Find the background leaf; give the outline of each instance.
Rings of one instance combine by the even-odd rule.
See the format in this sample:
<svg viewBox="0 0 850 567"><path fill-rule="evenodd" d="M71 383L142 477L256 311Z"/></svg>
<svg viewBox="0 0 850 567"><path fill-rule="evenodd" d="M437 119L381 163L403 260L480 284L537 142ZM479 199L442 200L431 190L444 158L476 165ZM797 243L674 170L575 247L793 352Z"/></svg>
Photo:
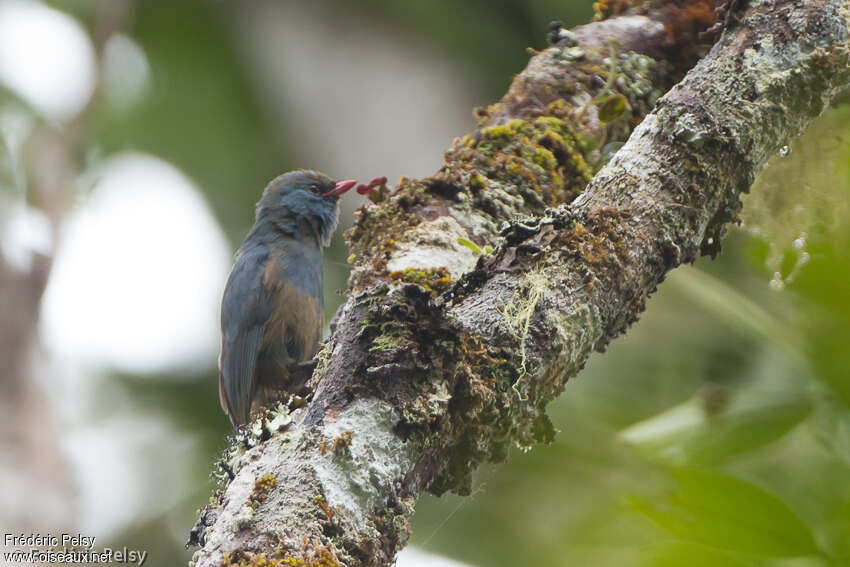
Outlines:
<svg viewBox="0 0 850 567"><path fill-rule="evenodd" d="M697 469L679 469L671 472L678 485L677 489L668 495L668 503L654 502L644 499L633 499L634 507L673 535L683 539L713 546L722 549L765 557L792 557L816 554L818 549L807 526L793 510L779 498L747 482L716 472Z"/></svg>
<svg viewBox="0 0 850 567"><path fill-rule="evenodd" d="M754 564L732 556L727 553L721 552L705 546L691 543L676 543L665 546L658 551L653 553L640 567L748 567Z"/></svg>
<svg viewBox="0 0 850 567"><path fill-rule="evenodd" d="M750 452L781 437L805 418L809 412L809 402L803 398L761 408L713 417L706 414L704 400L699 397L695 397L681 405L621 431L621 438L633 446L645 457L661 463L681 465L718 464L736 455Z"/></svg>

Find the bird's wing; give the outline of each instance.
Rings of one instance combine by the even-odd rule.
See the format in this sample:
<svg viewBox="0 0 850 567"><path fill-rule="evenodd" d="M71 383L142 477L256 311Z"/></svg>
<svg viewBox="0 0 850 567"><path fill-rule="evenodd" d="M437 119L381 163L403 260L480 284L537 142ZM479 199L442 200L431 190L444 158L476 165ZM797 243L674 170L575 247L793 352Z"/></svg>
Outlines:
<svg viewBox="0 0 850 567"><path fill-rule="evenodd" d="M256 363L266 323L272 310L272 305L264 288L262 279L264 266L269 253L262 245L240 253L228 280L224 293L221 312L222 338L222 348L220 364L220 392L222 404L234 425L248 422L254 387Z"/></svg>

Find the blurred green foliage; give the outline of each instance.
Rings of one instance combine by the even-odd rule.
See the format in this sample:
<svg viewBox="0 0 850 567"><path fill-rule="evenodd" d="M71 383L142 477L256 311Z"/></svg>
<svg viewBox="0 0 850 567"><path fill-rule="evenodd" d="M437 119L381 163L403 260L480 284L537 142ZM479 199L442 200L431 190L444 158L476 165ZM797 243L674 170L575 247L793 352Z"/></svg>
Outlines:
<svg viewBox="0 0 850 567"><path fill-rule="evenodd" d="M356 0L349 2L334 0L321 0L327 7L367 14L401 30L417 39L424 39L438 48L465 62L481 87L481 105L501 98L510 83L512 76L524 68L528 59L527 48L541 49L546 46L546 28L551 21L560 20L571 26L589 22L593 14L591 1L525 0L469 0L462 2L447 0L411 0L400 2L393 0Z"/></svg>
<svg viewBox="0 0 850 567"><path fill-rule="evenodd" d="M750 203L759 214L749 218L762 229L760 239L738 231L731 235L720 258L677 270L649 302L644 318L602 355L597 355L549 410L559 433L553 445L513 452L505 465L481 468L472 498L422 497L414 521L413 543L481 566L568 565L659 567L688 566L834 566L850 564L850 255L850 227L847 222L819 222L831 207L814 208L785 235L788 222L762 222L798 205L801 185L831 196L833 204L850 197L849 109L844 108L820 125L815 138L797 141L792 156L804 155L805 167L772 189L779 205ZM200 184L233 244L239 241L252 221L253 204L266 180L297 164L278 140L297 140L298 131L273 136L234 44L221 2L136 2L128 33L142 46L151 64L153 89L142 103L129 109L113 108L98 94L85 125L91 149L104 156L123 149L140 149L172 162ZM547 22L558 18L572 26L590 19L590 2L520 1L320 0L333 9L363 13L452 55L475 73L482 104L499 97L527 59L525 47L543 47ZM206 475L229 427L218 409L215 374L210 370L194 376L112 377L131 394L133 410L165 419L175 430L200 440L191 455L191 490L162 517L148 519L115 536L113 544L149 550L148 566L175 565L188 558L174 533L187 532L213 487ZM778 251L799 254L792 241L805 230L808 259L780 293L770 288ZM53 1L93 29L95 2ZM328 264L328 290L344 288L345 266ZM828 161L820 161L817 144L826 136L839 136Z"/></svg>

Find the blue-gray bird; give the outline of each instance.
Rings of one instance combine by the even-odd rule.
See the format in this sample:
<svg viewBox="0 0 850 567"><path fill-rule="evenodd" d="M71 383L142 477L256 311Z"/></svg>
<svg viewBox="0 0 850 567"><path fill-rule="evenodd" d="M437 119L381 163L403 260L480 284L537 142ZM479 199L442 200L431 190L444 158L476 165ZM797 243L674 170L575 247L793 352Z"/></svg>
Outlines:
<svg viewBox="0 0 850 567"><path fill-rule="evenodd" d="M337 198L355 185L355 180L335 182L325 175L314 171L296 170L277 177L267 185L257 206L255 223L237 252L236 261L226 285L221 308L222 346L219 364L219 389L221 405L235 427L248 422L252 413L301 384L293 383L293 370L298 363L311 360L318 350L324 324L323 307L322 247L327 246L338 219Z"/></svg>

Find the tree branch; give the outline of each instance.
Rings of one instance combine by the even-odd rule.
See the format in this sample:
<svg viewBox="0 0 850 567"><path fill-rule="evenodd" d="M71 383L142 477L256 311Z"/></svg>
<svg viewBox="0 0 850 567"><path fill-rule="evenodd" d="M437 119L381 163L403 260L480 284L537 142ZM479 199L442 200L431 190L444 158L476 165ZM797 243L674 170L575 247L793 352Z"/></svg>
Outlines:
<svg viewBox="0 0 850 567"><path fill-rule="evenodd" d="M743 193L770 156L807 126L850 81L850 8L840 0L754 1L686 77L661 99L655 100L707 47L695 40L722 27L705 0L679 7L659 0L572 31L553 30L559 43L533 57L501 102L479 112L480 128L448 149L444 167L429 179L401 181L394 194L376 193L348 235L355 261L348 298L309 384L314 393L308 405L292 413L272 411L270 427L240 436L228 458L235 478L204 512L193 534L204 546L194 558L197 565L387 565L408 538L408 522L419 492L469 491L471 471L483 461L502 461L511 442L526 447L555 435L544 410L585 363L592 350L600 350L639 316L647 298L669 270L701 253L716 254L727 222L735 220ZM606 154L628 136L628 140L606 166ZM720 19L734 21L737 15L720 11Z"/></svg>

